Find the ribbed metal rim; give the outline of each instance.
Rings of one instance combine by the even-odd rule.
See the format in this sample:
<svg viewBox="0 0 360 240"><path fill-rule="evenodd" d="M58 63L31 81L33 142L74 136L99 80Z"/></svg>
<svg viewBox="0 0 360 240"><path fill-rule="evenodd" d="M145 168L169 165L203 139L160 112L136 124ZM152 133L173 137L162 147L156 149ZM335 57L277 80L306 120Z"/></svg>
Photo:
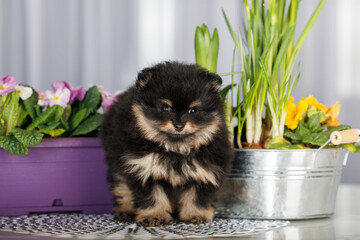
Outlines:
<svg viewBox="0 0 360 240"><path fill-rule="evenodd" d="M237 152L293 152L315 152L319 149L244 149L234 148L234 151ZM333 147L331 148L325 148L320 150L319 152L326 151L330 152L333 151L339 151L339 150L343 151L347 151L345 148L341 147Z"/></svg>

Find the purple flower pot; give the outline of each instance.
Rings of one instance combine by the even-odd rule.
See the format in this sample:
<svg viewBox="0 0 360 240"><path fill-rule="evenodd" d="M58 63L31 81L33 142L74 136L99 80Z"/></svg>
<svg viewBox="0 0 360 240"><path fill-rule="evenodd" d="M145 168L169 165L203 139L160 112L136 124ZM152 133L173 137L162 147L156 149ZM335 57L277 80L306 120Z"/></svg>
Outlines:
<svg viewBox="0 0 360 240"><path fill-rule="evenodd" d="M25 156L18 156L11 154L0 148L0 216L14 216L27 215L33 213L60 212L103 213L108 213L112 211L112 197L109 191L109 186L106 180L106 165L104 159L104 152L99 138L56 138L52 139L44 139L42 143L36 146L29 148L29 154Z"/></svg>

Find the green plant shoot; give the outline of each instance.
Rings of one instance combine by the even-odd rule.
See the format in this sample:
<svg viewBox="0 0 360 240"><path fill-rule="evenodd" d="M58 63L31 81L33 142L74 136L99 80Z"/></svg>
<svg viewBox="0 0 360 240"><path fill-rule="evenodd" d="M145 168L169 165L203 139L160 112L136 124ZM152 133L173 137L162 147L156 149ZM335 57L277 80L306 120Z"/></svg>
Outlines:
<svg viewBox="0 0 360 240"><path fill-rule="evenodd" d="M206 25L204 23L201 28L199 25L196 29L195 36L195 51L196 63L201 66L207 69L211 72L216 73L217 69L217 62L219 47L219 39L218 32L216 28L214 30L212 38Z"/></svg>
<svg viewBox="0 0 360 240"><path fill-rule="evenodd" d="M246 129L246 138L248 145L261 145L263 139L269 136L273 138L280 136L281 138L284 133L284 124L286 113L285 108L289 98L296 85L299 78L298 72L293 76L293 70L296 58L305 39L321 10L326 0L321 0L300 36L295 42L295 33L296 19L300 0L292 0L287 8L286 0L271 0L266 2L257 0L249 2L247 0L243 0L244 9L242 31L240 28L238 36L232 27L228 18L223 9L223 14L231 36L240 55L242 75L238 91L242 93L242 103L244 116L241 116L241 111L238 111L238 118L244 117L239 123L245 121ZM265 120L269 125L263 123L264 112L266 113ZM238 135L241 135L242 128L239 124L239 131Z"/></svg>

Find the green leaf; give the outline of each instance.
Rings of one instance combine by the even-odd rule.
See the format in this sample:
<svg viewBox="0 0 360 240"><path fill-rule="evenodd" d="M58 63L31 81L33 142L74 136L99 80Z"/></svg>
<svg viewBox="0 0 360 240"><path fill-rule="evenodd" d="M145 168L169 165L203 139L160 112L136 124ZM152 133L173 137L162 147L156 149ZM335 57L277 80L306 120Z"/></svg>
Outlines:
<svg viewBox="0 0 360 240"><path fill-rule="evenodd" d="M219 38L217 29L215 27L210 43L207 54L207 69L211 72L212 72L216 73L217 67L217 61L219 49Z"/></svg>
<svg viewBox="0 0 360 240"><path fill-rule="evenodd" d="M360 152L360 145L357 145L353 143L349 144L343 144L342 146L350 152L354 153L355 152Z"/></svg>
<svg viewBox="0 0 360 240"><path fill-rule="evenodd" d="M70 126L68 122L67 122L63 119L61 119L61 123L63 127L63 129L64 127L67 132L70 128Z"/></svg>
<svg viewBox="0 0 360 240"><path fill-rule="evenodd" d="M282 137L280 136L279 136L272 139L266 144L265 148L268 149L308 149L304 146L299 144L292 144L288 141Z"/></svg>
<svg viewBox="0 0 360 240"><path fill-rule="evenodd" d="M23 100L24 109L28 112L31 118L34 119L37 117L37 113L36 108L38 101L38 96L37 92L33 89L32 88L33 92L32 95L28 98L25 100Z"/></svg>
<svg viewBox="0 0 360 240"><path fill-rule="evenodd" d="M41 107L38 105L36 105L35 108L36 116L39 116L40 115L42 111L41 112Z"/></svg>
<svg viewBox="0 0 360 240"><path fill-rule="evenodd" d="M98 86L92 86L86 93L84 99L80 102L79 109L87 108L92 110L94 113L97 110L101 101L101 95L97 87Z"/></svg>
<svg viewBox="0 0 360 240"><path fill-rule="evenodd" d="M51 122L45 125L46 124L42 124L38 125L38 129L43 130L52 130L56 128L60 125L61 122L59 121L54 121L56 122Z"/></svg>
<svg viewBox="0 0 360 240"><path fill-rule="evenodd" d="M233 110L231 103L231 94L229 93L225 102L224 111L224 116L225 120L229 135L229 139L230 143L233 143L234 133L233 121L232 116L232 108Z"/></svg>
<svg viewBox="0 0 360 240"><path fill-rule="evenodd" d="M17 123L18 123L17 126L20 127L21 127L21 126L24 122L26 118L29 114L28 112L24 110L22 106L20 104L20 115L19 115Z"/></svg>
<svg viewBox="0 0 360 240"><path fill-rule="evenodd" d="M93 131L97 129L101 124L102 119L102 115L98 114L95 114L95 115L87 119L83 122L72 132L70 136L84 135Z"/></svg>
<svg viewBox="0 0 360 240"><path fill-rule="evenodd" d="M42 124L45 124L59 120L64 112L64 110L61 106L57 105L53 105L53 106L47 109L43 112L35 119L32 122L27 128L26 130L33 130L37 127Z"/></svg>
<svg viewBox="0 0 360 240"><path fill-rule="evenodd" d="M80 110L74 114L71 118L69 123L70 125L70 129L73 130L84 120L87 114L88 110L89 109L84 108Z"/></svg>
<svg viewBox="0 0 360 240"><path fill-rule="evenodd" d="M319 146L323 145L325 142L329 140L330 136L329 130L325 132L317 133L312 133L305 136L304 135L303 142L304 143L306 143L314 145ZM332 145L332 143L329 143L329 145Z"/></svg>
<svg viewBox="0 0 360 240"><path fill-rule="evenodd" d="M60 119L61 119L63 115L65 110L59 105L54 105L55 109L48 117L46 122L47 124L50 123L60 121Z"/></svg>
<svg viewBox="0 0 360 240"><path fill-rule="evenodd" d="M35 131L29 131L17 128L14 128L12 131L13 134L16 139L24 145L27 146L33 146L38 144L41 143L43 136L44 135Z"/></svg>
<svg viewBox="0 0 360 240"><path fill-rule="evenodd" d="M310 106L312 107L309 107L306 113L307 116L310 117L313 115L318 113L318 110L314 107Z"/></svg>
<svg viewBox="0 0 360 240"><path fill-rule="evenodd" d="M222 11L222 12L228 28L234 42L237 48L240 53L241 56L242 47L241 44L241 38L238 39L230 23L224 10L223 8ZM243 66L242 69L243 70L244 70Z"/></svg>
<svg viewBox="0 0 360 240"><path fill-rule="evenodd" d="M28 153L28 149L19 141L12 135L8 136L0 137L0 146L5 150L13 154L20 155L27 155Z"/></svg>
<svg viewBox="0 0 360 240"><path fill-rule="evenodd" d="M318 110L319 115L319 119L321 123L327 120L330 116L330 114L326 114L324 111L320 110L319 112Z"/></svg>
<svg viewBox="0 0 360 240"><path fill-rule="evenodd" d="M329 126L327 124L323 124L318 128L313 130L315 131L312 132L316 133L320 133L321 132Z"/></svg>
<svg viewBox="0 0 360 240"><path fill-rule="evenodd" d="M6 130L5 126L4 126L0 124L0 136L4 136L5 134L5 130Z"/></svg>
<svg viewBox="0 0 360 240"><path fill-rule="evenodd" d="M329 140L330 138L331 133L335 131L340 131L350 129L351 127L347 125L339 125L341 126L332 127L328 130L324 132L316 133L311 133L303 137L303 143L306 143L318 146L325 144L325 142ZM334 145L330 142L329 145L330 146Z"/></svg>
<svg viewBox="0 0 360 240"><path fill-rule="evenodd" d="M5 102L4 107L3 114L3 118L5 122L6 130L6 135L8 135L11 131L17 124L17 122L19 114L19 109L20 105L19 104L19 100L17 96L16 91L12 91L14 92L9 93Z"/></svg>
<svg viewBox="0 0 360 240"><path fill-rule="evenodd" d="M333 132L336 131L341 131L351 129L351 126L347 125L338 125L340 126L331 127L330 126L328 132L329 130L331 134Z"/></svg>
<svg viewBox="0 0 360 240"><path fill-rule="evenodd" d="M298 39L298 40L294 48L294 52L296 52L299 50L303 43L306 37L314 23L324 5L326 0L321 0L318 5L317 7L313 13L310 19L307 23L303 31Z"/></svg>
<svg viewBox="0 0 360 240"><path fill-rule="evenodd" d="M308 119L308 126L311 132L315 132L315 130L319 129L321 126L319 115L318 113L314 113L316 114L312 114Z"/></svg>
<svg viewBox="0 0 360 240"><path fill-rule="evenodd" d="M49 135L53 137L56 137L62 135L65 131L65 129L59 128L58 129L44 130L38 130L38 132L43 133Z"/></svg>
<svg viewBox="0 0 360 240"><path fill-rule="evenodd" d="M211 38L210 33L207 26L204 23L201 28L202 33L204 38L204 44L205 44L204 46L206 50L206 56L210 45Z"/></svg>
<svg viewBox="0 0 360 240"><path fill-rule="evenodd" d="M226 86L218 92L219 95L222 100L225 101L225 98L228 93L232 88L236 86L236 84L232 85L233 84L230 84Z"/></svg>
<svg viewBox="0 0 360 240"><path fill-rule="evenodd" d="M299 124L295 132L297 134L298 134L303 137L304 136L311 133L311 131L307 128L305 123L304 120L301 120L299 123Z"/></svg>
<svg viewBox="0 0 360 240"><path fill-rule="evenodd" d="M70 104L68 104L64 111L64 113L62 117L65 121L69 121L68 120L70 117L72 112L72 108Z"/></svg>
<svg viewBox="0 0 360 240"><path fill-rule="evenodd" d="M195 47L195 52L196 64L197 64L203 67L206 67L206 55L207 55L205 43L205 38L202 29L203 28L197 27L195 33L195 37L194 41ZM205 26L204 24L203 26Z"/></svg>
<svg viewBox="0 0 360 240"><path fill-rule="evenodd" d="M302 136L301 135L294 132L287 128L285 128L284 132L284 136L292 140L299 141L303 140L302 139Z"/></svg>

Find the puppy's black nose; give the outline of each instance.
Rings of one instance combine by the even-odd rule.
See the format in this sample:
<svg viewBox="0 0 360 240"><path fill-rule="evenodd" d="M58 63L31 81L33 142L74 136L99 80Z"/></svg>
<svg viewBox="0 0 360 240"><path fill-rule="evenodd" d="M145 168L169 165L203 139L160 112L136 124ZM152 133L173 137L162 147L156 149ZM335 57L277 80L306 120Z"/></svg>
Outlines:
<svg viewBox="0 0 360 240"><path fill-rule="evenodd" d="M175 124L174 126L176 131L179 132L181 132L183 130L184 126L183 124Z"/></svg>

